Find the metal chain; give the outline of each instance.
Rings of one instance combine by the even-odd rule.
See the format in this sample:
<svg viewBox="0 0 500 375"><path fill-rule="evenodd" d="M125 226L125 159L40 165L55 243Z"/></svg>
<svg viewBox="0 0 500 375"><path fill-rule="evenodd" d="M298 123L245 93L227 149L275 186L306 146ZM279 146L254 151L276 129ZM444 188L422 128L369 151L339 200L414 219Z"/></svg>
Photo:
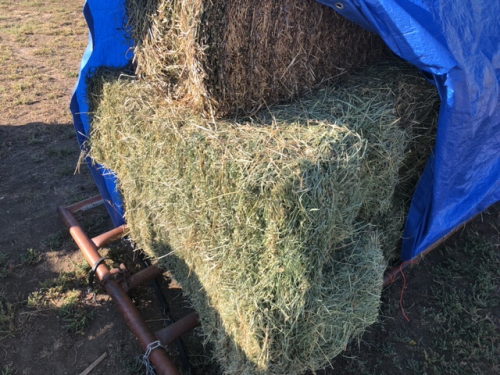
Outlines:
<svg viewBox="0 0 500 375"><path fill-rule="evenodd" d="M152 342L147 346L147 349L144 355L139 356L139 358L146 369L146 375L156 375L156 372L154 367L150 362L149 357L152 351L162 346L159 340Z"/></svg>

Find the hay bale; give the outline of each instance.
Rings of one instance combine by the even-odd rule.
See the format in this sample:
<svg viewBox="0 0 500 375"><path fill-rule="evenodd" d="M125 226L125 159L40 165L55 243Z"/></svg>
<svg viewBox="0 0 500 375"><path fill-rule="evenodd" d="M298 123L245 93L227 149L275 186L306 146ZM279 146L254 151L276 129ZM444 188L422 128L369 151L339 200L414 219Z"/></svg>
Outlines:
<svg viewBox="0 0 500 375"><path fill-rule="evenodd" d="M366 31L339 15L330 8L313 0L265 0L257 2L253 0L186 0L182 1L164 0L128 0L129 24L136 44L135 53L138 74L149 79L169 95L182 98L194 108L214 110L218 114L237 113L241 111L251 112L265 105L295 98L299 94L326 84L332 84L348 73L373 61L379 59L387 48L378 36Z"/></svg>
<svg viewBox="0 0 500 375"><path fill-rule="evenodd" d="M117 173L126 208L126 218L135 242L153 258L165 263L180 283L200 315L204 334L214 345L215 354L226 374L298 374L321 367L344 349L349 340L375 321L377 316L385 261L380 240L389 237L373 218L383 217L394 210L394 198L407 147L412 142L398 112L398 107L421 105L410 100L401 103L402 93L421 84L406 70L376 67L361 77L354 78L347 85L322 90L291 104L275 106L248 119L211 121L186 109L181 103L152 95L148 86L139 81L120 80L105 84L100 103L94 116L91 144L93 157ZM402 228L402 220L392 226Z"/></svg>

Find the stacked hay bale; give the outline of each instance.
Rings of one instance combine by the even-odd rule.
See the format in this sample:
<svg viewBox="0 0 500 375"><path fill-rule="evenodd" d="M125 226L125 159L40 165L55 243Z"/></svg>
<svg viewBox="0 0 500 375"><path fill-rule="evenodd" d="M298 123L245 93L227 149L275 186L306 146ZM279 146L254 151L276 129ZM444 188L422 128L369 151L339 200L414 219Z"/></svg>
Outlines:
<svg viewBox="0 0 500 375"><path fill-rule="evenodd" d="M299 94L333 83L346 76L351 72L381 58L386 50L383 43L379 37L362 29L339 15L331 9L312 0L263 0L257 3L253 0L128 0L127 4L133 38L136 42L135 59L138 74L161 89L163 93L180 100L192 107L220 117L225 114L248 113L269 104L293 99Z"/></svg>
<svg viewBox="0 0 500 375"><path fill-rule="evenodd" d="M226 374L298 374L321 367L344 349L350 339L376 320L386 260L383 253L391 254L405 220L401 208L409 203L398 191L402 179L414 178L418 162L412 149L429 148L430 139L417 129L421 123L434 121L436 115L428 110L438 101L435 91L405 66L384 64L373 68L341 85L317 91L291 103L272 106L246 119L210 119L171 96L159 97L151 86L142 80L121 79L103 83L94 115L92 142L92 157L117 173L126 208L126 218L134 241L152 257L171 269L200 315L207 340L214 344L214 353Z"/></svg>
<svg viewBox="0 0 500 375"><path fill-rule="evenodd" d="M437 100L436 92L404 64L381 64L343 82L356 70L382 57L385 49L380 39L338 16L334 11L311 0L263 0L257 5L251 0L127 0L129 26L136 43L135 58L136 78L118 78L117 73L101 68L89 82L90 103L94 115L90 150L95 160L117 173L132 238L150 257L170 268L200 315L205 338L214 344L214 354L226 374L297 374L322 367L377 318L383 272L399 240L414 184L431 148L432 128Z"/></svg>

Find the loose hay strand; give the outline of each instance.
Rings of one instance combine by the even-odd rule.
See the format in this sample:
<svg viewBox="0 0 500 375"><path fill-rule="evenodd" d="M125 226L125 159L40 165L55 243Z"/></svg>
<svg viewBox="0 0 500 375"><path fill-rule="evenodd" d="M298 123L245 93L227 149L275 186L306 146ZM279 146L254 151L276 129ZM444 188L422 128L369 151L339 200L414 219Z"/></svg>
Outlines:
<svg viewBox="0 0 500 375"><path fill-rule="evenodd" d="M379 66L351 79L348 84L318 91L293 103L276 105L245 120L208 120L174 99L154 97L149 86L139 81L119 80L104 84L94 119L91 139L92 157L117 173L126 208L126 218L135 242L153 258L158 258L171 269L200 315L205 338L214 344L215 355L226 374L298 374L320 368L343 350L351 338L359 334L377 318L386 254L391 254L402 227L404 215L391 216L409 202L398 196L400 178L417 173L407 170L408 152L414 144L414 122L430 122L431 114L417 114L421 107L415 99L425 99L430 107L438 100L431 90L402 67Z"/></svg>

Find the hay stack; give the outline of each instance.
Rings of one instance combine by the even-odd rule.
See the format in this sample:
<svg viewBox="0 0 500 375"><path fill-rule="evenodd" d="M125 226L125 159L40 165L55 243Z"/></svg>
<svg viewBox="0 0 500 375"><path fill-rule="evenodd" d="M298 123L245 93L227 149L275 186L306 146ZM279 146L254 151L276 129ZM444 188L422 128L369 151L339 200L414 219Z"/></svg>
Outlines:
<svg viewBox="0 0 500 375"><path fill-rule="evenodd" d="M385 263L382 248L395 238L379 220L394 212L403 201L393 199L403 169L408 176L404 162L411 159L405 152L415 139L408 125L419 108L431 105L437 98L428 87L405 69L378 66L343 86L321 90L292 104L275 106L243 121L222 120L214 122L187 110L181 103L152 95L148 86L139 81L120 80L105 84L94 118L92 140L92 157L117 173L126 208L126 218L135 242L153 258L166 263L201 316L203 332L216 349L214 354L227 374L298 374L321 367L344 349L350 339L376 320ZM392 220L390 230L400 233L404 215ZM425 102L415 102L410 90L416 90ZM405 112L403 120L397 110Z"/></svg>
<svg viewBox="0 0 500 375"><path fill-rule="evenodd" d="M292 99L299 94L326 84L332 84L342 76L379 58L386 49L379 37L362 29L339 15L328 7L313 0L197 0L128 0L129 24L136 44L135 53L138 74L154 83L168 94L183 99L193 108L214 110L217 115L252 111L264 105Z"/></svg>

